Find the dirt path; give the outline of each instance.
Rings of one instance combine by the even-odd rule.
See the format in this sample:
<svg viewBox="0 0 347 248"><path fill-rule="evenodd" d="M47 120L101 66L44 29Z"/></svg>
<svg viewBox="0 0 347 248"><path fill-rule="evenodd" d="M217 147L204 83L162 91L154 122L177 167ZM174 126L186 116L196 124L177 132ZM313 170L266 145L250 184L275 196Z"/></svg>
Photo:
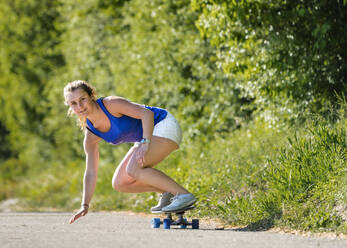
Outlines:
<svg viewBox="0 0 347 248"><path fill-rule="evenodd" d="M174 229L168 230L151 228L151 217L149 216L112 212L103 212L99 213L90 213L73 224L69 225L68 220L72 213L0 213L0 246L3 248L19 248L23 247L28 248L51 248L72 247L77 248L82 247L91 248L100 247L104 248L127 247L137 248L144 247L156 248L185 247L212 247L216 248L223 247L250 247L255 248L265 247L276 248L280 247L297 248L324 247L335 248L340 248L347 247L347 241L343 240L324 238L305 237L287 234L282 234L267 232L244 232L229 230L215 230L214 226L204 223L200 223L200 230L182 229Z"/></svg>

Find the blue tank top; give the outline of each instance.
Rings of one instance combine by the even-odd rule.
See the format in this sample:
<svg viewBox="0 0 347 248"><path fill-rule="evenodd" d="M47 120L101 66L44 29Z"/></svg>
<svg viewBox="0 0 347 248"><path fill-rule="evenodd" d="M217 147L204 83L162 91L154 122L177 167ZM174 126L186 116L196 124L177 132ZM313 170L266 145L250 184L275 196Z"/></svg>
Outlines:
<svg viewBox="0 0 347 248"><path fill-rule="evenodd" d="M139 142L143 137L142 120L138 119L125 115L121 117L116 117L111 114L106 108L103 103L102 98L95 100L106 115L110 121L111 127L107 132L102 132L96 129L91 122L87 119L86 121L87 125L87 129L107 142L115 145L123 143ZM146 108L150 110L154 113L154 126L166 117L168 112L164 109L156 107L153 107L142 105Z"/></svg>

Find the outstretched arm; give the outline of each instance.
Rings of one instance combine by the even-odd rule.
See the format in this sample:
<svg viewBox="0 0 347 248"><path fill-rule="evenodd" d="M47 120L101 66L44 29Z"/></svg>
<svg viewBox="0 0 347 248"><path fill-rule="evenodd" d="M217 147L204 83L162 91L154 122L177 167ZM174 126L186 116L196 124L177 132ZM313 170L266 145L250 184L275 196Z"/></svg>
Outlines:
<svg viewBox="0 0 347 248"><path fill-rule="evenodd" d="M98 143L100 138L96 136L87 130L85 132L84 144L84 148L86 156L86 167L84 175L83 186L83 194L82 198L81 209L70 219L69 223L72 224L76 220L82 216L85 216L88 212L89 204L92 198L95 188L96 184L99 155Z"/></svg>

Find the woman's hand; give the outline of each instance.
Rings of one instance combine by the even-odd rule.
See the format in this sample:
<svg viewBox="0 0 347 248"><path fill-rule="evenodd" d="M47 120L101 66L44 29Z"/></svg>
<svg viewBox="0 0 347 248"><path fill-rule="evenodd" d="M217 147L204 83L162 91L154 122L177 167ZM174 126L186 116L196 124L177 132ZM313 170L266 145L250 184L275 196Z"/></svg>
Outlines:
<svg viewBox="0 0 347 248"><path fill-rule="evenodd" d="M143 167L145 163L145 155L147 152L149 148L149 144L147 143L140 143L139 147L137 148L136 155L136 160L138 163L139 164Z"/></svg>
<svg viewBox="0 0 347 248"><path fill-rule="evenodd" d="M81 206L80 210L69 220L69 224L71 224L76 220L82 216L85 216L88 212L89 207L88 205L85 205Z"/></svg>

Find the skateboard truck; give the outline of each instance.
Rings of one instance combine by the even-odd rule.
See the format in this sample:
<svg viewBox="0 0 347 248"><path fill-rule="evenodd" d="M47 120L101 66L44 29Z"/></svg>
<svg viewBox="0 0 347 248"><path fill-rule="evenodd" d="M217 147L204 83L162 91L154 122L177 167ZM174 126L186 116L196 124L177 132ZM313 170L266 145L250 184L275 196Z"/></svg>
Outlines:
<svg viewBox="0 0 347 248"><path fill-rule="evenodd" d="M196 207L191 205L183 209L171 212L164 212L167 216L162 222L160 218L153 218L152 221L152 227L155 228L159 228L162 223L164 227L164 229L170 229L171 226L180 226L181 229L185 229L188 226L192 226L192 229L199 229L199 221L198 219L194 219L190 222L185 218L183 216L185 212L186 211L194 208ZM177 215L178 219L174 221L172 215L174 212Z"/></svg>

